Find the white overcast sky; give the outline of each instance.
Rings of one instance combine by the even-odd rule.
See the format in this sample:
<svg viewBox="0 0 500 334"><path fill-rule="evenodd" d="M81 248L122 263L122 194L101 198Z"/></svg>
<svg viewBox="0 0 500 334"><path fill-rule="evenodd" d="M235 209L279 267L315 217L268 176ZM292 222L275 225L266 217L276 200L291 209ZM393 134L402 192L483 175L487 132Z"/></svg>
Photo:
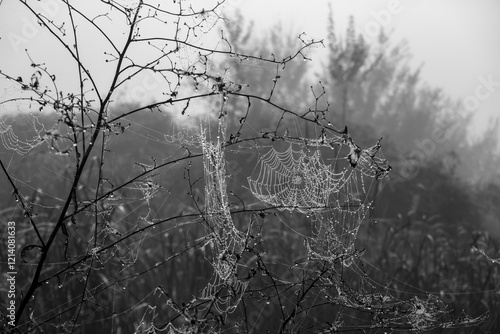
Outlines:
<svg viewBox="0 0 500 334"><path fill-rule="evenodd" d="M416 68L423 63L422 78L432 86L442 88L446 94L455 99L462 100L470 95L475 95L475 91L480 82L477 77L492 78L498 85L488 98L482 101L476 112L472 132L479 133L489 124L491 117L500 117L500 0L420 0L416 1L406 0L395 1L391 0L340 0L322 1L276 0L270 1L262 0L238 1L246 16L258 22L257 27L268 27L279 19L292 31L298 32L305 31L312 37L320 39L326 37L326 30L328 11L328 1L332 4L334 19L340 32L344 32L350 14L355 17L357 30L363 31L366 27L377 23L376 16L382 12L391 13L390 20L383 21L388 31L393 30L393 43L406 39L413 55L412 65ZM393 13L389 12L392 6Z"/></svg>
<svg viewBox="0 0 500 334"><path fill-rule="evenodd" d="M500 0L367 0L330 0L338 30L344 32L349 15L354 15L357 28L361 33L369 25L377 24L376 16L382 13L391 13L390 18L385 17L386 30L393 30L392 38L395 43L404 39L408 41L410 50L413 55L412 64L416 69L423 62L422 78L432 86L441 88L451 97L460 100L475 94L477 86L481 84L478 77L489 78L498 84L488 98L481 101L473 123L474 133L480 133L487 126L491 118L500 116ZM311 37L321 39L326 37L328 1L310 0L227 0L226 9L229 13L233 7L240 7L247 18L256 22L256 30L269 28L280 19L293 35L304 31ZM0 29L7 29L18 32L22 27L25 14L15 0L5 0L0 7ZM7 47L7 40L1 40L0 59L3 68L12 68L22 58L26 58L24 52L13 52L12 48ZM37 37L30 41L31 47L42 46L46 43L41 32ZM96 2L89 0L89 5Z"/></svg>

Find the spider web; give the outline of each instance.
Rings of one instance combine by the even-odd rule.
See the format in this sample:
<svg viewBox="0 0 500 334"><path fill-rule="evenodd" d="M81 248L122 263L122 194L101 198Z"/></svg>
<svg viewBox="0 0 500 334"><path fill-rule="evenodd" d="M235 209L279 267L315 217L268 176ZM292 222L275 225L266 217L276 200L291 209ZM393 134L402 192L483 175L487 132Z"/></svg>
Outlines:
<svg viewBox="0 0 500 334"><path fill-rule="evenodd" d="M176 120L175 122L171 122L169 133L164 134L165 141L170 144L178 144L184 147L198 148L201 146L200 139L200 135L199 128L192 126L179 126L180 120Z"/></svg>
<svg viewBox="0 0 500 334"><path fill-rule="evenodd" d="M215 301L214 305L219 313L230 313L235 310L248 284L238 280L236 271L237 265L245 246L245 237L234 225L229 208L227 196L226 171L222 137L224 137L225 129L224 120L220 119L217 139L215 143L205 140L205 131L202 130L201 138L203 153L205 188L205 217L208 227L208 233L213 236L211 241L214 251L212 266L215 272L215 279L202 291L202 299L211 299Z"/></svg>
<svg viewBox="0 0 500 334"><path fill-rule="evenodd" d="M46 131L44 124L40 123L37 117L31 114L14 116L7 115L3 116L0 112L0 141L7 150L13 151L20 155L23 155L29 152L36 147L44 143L45 139L48 139L50 132Z"/></svg>
<svg viewBox="0 0 500 334"><path fill-rule="evenodd" d="M15 152L20 155L25 155L37 147L45 143L49 146L49 150L62 155L69 145L66 139L67 130L57 122L51 113L45 112L43 106L38 100L39 96L25 87L27 86L21 83L22 79L18 77L16 84L13 83L6 85L4 80L0 80L0 142L7 150ZM40 71L36 71L31 78L32 86L36 81L37 85L41 75Z"/></svg>
<svg viewBox="0 0 500 334"><path fill-rule="evenodd" d="M390 167L386 159L380 155L380 139L374 146L363 150L353 142L351 137L345 132L336 158L328 165L323 162L319 148L323 146L336 147L331 143L338 143L339 139L314 141L298 138L279 138L291 142L285 151L278 151L272 146L267 153L261 156L252 176L248 178L250 191L261 201L282 210L298 211L309 216L312 224L312 237L305 240L309 260L319 260L333 263L336 259L341 258L345 266L350 266L356 253L354 243L361 223L365 218L371 206L370 191L372 184L388 174ZM339 156L341 151L349 151L346 157ZM318 147L312 151L308 144ZM369 179L369 186L364 185Z"/></svg>
<svg viewBox="0 0 500 334"><path fill-rule="evenodd" d="M277 207L281 210L297 210L303 213L307 213L313 208L322 208L328 205L330 194L337 191L345 177L345 171L335 174L332 168L321 161L320 152L316 151L310 156L303 148L295 150L292 143L285 152L278 152L273 148L261 157L258 176L255 180L248 178L250 189L259 200Z"/></svg>

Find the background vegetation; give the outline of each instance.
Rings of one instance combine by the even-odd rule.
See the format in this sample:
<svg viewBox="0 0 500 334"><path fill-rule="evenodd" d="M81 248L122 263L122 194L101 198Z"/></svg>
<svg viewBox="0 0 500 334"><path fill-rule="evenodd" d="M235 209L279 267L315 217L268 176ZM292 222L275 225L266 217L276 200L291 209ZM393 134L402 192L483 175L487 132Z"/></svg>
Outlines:
<svg viewBox="0 0 500 334"><path fill-rule="evenodd" d="M102 2L107 14L128 36L115 38L97 18L63 0L60 4L68 13L65 26L40 14L30 2L22 2L60 45L84 44L88 36L80 33L79 24L102 28L115 50L102 56L116 67L103 86L90 79L106 73L85 70L97 61L77 53L84 47L67 48L78 70L78 89L72 94L58 86L53 70L26 52L33 77L19 79L15 70L1 69L3 78L13 84L15 95L2 98L2 149L0 157L5 170L0 180L2 239L8 221L17 222L17 328L9 328L2 301L2 330L23 333L59 332L64 333L223 333L320 333L372 331L498 332L500 328L499 265L498 223L500 196L496 154L495 123L480 141L470 144L464 136L465 122L455 122L452 114L461 106L438 90L425 85L407 62L411 54L406 44L397 44L382 33L376 45L368 45L355 31L353 22L343 34L330 22L328 39L321 42L290 35L279 24L265 36L256 36L241 12L222 20L216 3L211 10L186 6L182 1L165 12L146 3L126 5L114 1ZM373 207L361 225L355 245L359 252L352 266L343 266L341 257L334 262L308 261L304 238L313 232L309 217L299 212L281 211L258 202L248 188L248 177L254 174L261 148L277 145L266 134L319 139L326 130L330 137L340 136L346 125L360 147L367 148L382 138L382 152L393 168L388 179L373 182ZM203 121L214 142L220 118L227 122L226 161L228 198L235 227L246 234L246 248L237 261L237 278L249 284L241 295L227 285L208 299L204 294L216 275L213 267L218 255L208 232L205 214L203 152L197 136L201 115L210 117ZM148 90L159 90L160 99L127 101L126 96L149 75ZM330 54L321 72L311 70L307 49L324 45ZM138 30L147 19L174 27L165 36L152 29ZM428 143L441 128L447 138L424 152L417 143ZM134 42L152 51L149 60L135 54ZM334 161L345 153L339 148L337 152L323 152L325 161ZM220 28L223 32L212 45L209 35ZM21 112L14 114L7 111L14 106Z"/></svg>

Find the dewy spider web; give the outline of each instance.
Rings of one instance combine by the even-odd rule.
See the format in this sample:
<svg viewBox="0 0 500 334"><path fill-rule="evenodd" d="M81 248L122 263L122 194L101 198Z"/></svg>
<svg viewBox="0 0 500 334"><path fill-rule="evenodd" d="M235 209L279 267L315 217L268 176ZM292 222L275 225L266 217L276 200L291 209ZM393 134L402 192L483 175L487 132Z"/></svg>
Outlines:
<svg viewBox="0 0 500 334"><path fill-rule="evenodd" d="M260 158L260 169L256 180L248 178L251 191L259 200L289 211L297 210L303 213L307 213L313 208L322 208L327 206L330 194L337 191L344 179L345 171L338 173L334 173L332 168L321 161L319 151L315 151L312 155L308 155L303 149L295 150L291 144L286 151L281 152L271 149Z"/></svg>
<svg viewBox="0 0 500 334"><path fill-rule="evenodd" d="M209 283L202 293L202 298L215 300L214 305L219 313L230 313L235 310L248 284L238 280L236 275L237 263L245 246L245 237L234 225L229 208L227 196L225 158L221 138L225 132L224 120L219 118L219 124L217 141L214 143L207 141L203 130L201 139L203 154L205 185L205 217L209 232L213 236L212 243L214 251L213 265L215 272L215 279L213 283Z"/></svg>
<svg viewBox="0 0 500 334"><path fill-rule="evenodd" d="M298 211L312 217L313 237L306 241L309 259L332 262L340 257L346 267L350 265L354 254L354 243L359 227L370 207L369 190L365 186L365 177L373 182L384 177L390 169L386 159L379 156L380 140L373 147L363 150L353 142L350 136L345 132L341 141L335 140L348 149L349 153L345 158L337 157L332 165L326 165L322 160L318 149L311 154L307 144L312 142L307 139L279 137L279 139L290 142L288 149L279 153L273 147L259 159L259 166L256 178L248 177L249 189L260 200L281 210ZM313 146L332 146L332 141L314 141ZM350 163L341 167L342 161Z"/></svg>
<svg viewBox="0 0 500 334"><path fill-rule="evenodd" d="M172 144L179 144L185 147L190 147L198 148L201 146L199 129L193 126L181 126L178 124L181 120L176 120L175 122L171 122L171 127L169 131L170 133L164 135L166 142Z"/></svg>
<svg viewBox="0 0 500 334"><path fill-rule="evenodd" d="M10 116L2 116L0 113L0 141L6 149L17 152L19 155L23 155L29 152L34 148L44 143L48 133L45 129L44 125L39 122L37 117L31 114L26 116L18 115L16 117ZM20 136L17 132L22 132L26 135ZM19 124L24 121L25 124Z"/></svg>
<svg viewBox="0 0 500 334"><path fill-rule="evenodd" d="M342 187L336 192L332 194L331 202L327 208L315 210L311 210L311 218L314 237L307 241L306 246L308 251L309 259L316 259L331 262L341 256L344 265L349 266L355 253L354 244L360 225L366 216L371 204L368 197L363 178L355 170L351 170Z"/></svg>

